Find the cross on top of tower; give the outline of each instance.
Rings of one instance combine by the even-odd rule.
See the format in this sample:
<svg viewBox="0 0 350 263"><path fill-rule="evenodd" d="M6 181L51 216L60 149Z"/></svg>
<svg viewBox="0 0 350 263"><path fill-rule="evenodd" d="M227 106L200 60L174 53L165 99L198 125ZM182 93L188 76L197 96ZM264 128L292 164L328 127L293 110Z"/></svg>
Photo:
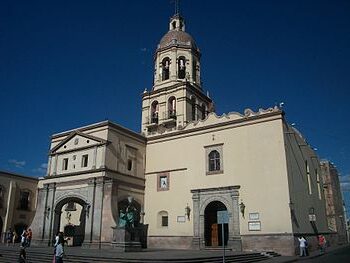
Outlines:
<svg viewBox="0 0 350 263"><path fill-rule="evenodd" d="M178 15L180 10L180 0L173 0L175 7L175 15Z"/></svg>

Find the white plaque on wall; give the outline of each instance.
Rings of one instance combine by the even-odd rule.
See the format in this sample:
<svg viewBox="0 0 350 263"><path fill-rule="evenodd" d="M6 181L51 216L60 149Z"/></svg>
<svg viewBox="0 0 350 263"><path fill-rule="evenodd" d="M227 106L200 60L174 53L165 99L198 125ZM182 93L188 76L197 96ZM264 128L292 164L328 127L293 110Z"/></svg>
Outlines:
<svg viewBox="0 0 350 263"><path fill-rule="evenodd" d="M256 221L252 222L248 222L248 227L249 231L260 231L261 229L261 222L259 221Z"/></svg>
<svg viewBox="0 0 350 263"><path fill-rule="evenodd" d="M178 223L182 223L186 222L186 217L184 216L177 216L177 221Z"/></svg>
<svg viewBox="0 0 350 263"><path fill-rule="evenodd" d="M249 220L259 220L259 213L255 212L257 213L249 213Z"/></svg>

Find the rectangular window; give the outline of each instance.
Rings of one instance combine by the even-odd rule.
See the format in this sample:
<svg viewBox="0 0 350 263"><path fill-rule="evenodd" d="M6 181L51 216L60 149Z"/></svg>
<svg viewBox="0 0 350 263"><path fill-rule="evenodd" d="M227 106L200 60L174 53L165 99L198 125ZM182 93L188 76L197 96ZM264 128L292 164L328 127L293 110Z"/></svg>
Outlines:
<svg viewBox="0 0 350 263"><path fill-rule="evenodd" d="M163 227L167 227L168 225L168 216L162 216L162 225Z"/></svg>
<svg viewBox="0 0 350 263"><path fill-rule="evenodd" d="M318 192L319 200L322 200L321 188L320 183L320 178L318 172L318 171L316 168L315 171L317 183Z"/></svg>
<svg viewBox="0 0 350 263"><path fill-rule="evenodd" d="M19 209L24 210L28 210L29 208L29 192L27 191L22 191L20 192Z"/></svg>
<svg viewBox="0 0 350 263"><path fill-rule="evenodd" d="M82 162L81 166L83 167L87 167L88 165L88 155L86 154L87 155L83 155L82 158Z"/></svg>
<svg viewBox="0 0 350 263"><path fill-rule="evenodd" d="M305 161L306 171L307 180L308 186L309 195L313 194L312 193L311 180L311 179L309 166L307 161Z"/></svg>
<svg viewBox="0 0 350 263"><path fill-rule="evenodd" d="M68 158L64 158L63 161L62 170L67 170L68 168Z"/></svg>

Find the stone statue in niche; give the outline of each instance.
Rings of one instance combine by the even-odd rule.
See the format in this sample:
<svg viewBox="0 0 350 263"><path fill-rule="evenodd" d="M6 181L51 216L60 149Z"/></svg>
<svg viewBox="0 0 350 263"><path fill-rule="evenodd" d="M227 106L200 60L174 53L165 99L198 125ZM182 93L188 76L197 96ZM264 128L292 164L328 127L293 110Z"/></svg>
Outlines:
<svg viewBox="0 0 350 263"><path fill-rule="evenodd" d="M118 224L116 227L112 227L113 231L112 245L117 251L124 252L132 252L141 251L142 248L147 248L147 237L148 225L140 223L141 207L130 195L128 198L123 200L118 203L119 209L120 207L119 214Z"/></svg>
<svg viewBox="0 0 350 263"><path fill-rule="evenodd" d="M120 210L119 212L119 216L118 227L121 228L135 228L136 219L139 212L133 204L133 198L129 196L128 199L128 204L125 208Z"/></svg>

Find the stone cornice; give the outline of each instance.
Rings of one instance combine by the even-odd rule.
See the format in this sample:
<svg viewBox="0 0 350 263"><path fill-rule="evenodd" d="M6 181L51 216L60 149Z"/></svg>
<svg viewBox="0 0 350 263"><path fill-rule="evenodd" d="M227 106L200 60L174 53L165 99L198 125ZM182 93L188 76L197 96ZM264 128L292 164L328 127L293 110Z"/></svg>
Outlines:
<svg viewBox="0 0 350 263"><path fill-rule="evenodd" d="M109 144L111 142L106 141L98 144L90 145L82 147L66 150L58 152L58 153L54 151L53 150L49 151L49 156L52 156L60 154L64 154L72 152L84 150L93 148L98 147ZM64 142L66 142L65 140Z"/></svg>
<svg viewBox="0 0 350 263"><path fill-rule="evenodd" d="M146 172L145 175L158 174L160 173L171 172L184 171L188 169L186 168L178 168L176 169L165 170L157 171Z"/></svg>
<svg viewBox="0 0 350 263"><path fill-rule="evenodd" d="M32 177L18 174L10 172L4 171L0 171L0 176L4 176L3 175L11 177L17 177L23 179L34 181L39 181L39 178L35 177Z"/></svg>
<svg viewBox="0 0 350 263"><path fill-rule="evenodd" d="M51 139L55 139L61 137L70 135L71 133L75 131L84 132L94 129L106 126L106 128L109 127L116 129L116 130L125 134L144 143L146 142L146 138L142 135L122 126L117 124L110 121L104 121L97 123L71 130L62 132L63 133L58 133L51 136Z"/></svg>
<svg viewBox="0 0 350 263"><path fill-rule="evenodd" d="M52 179L54 180L58 178L76 176L86 174L90 174L102 172L109 172L117 174L141 181L145 182L145 179L127 174L105 167L104 168L90 169L90 170L75 172L71 173L59 174L47 176L44 177L44 180L48 180ZM90 179L92 177L102 177L100 176L92 176L88 178ZM86 178L82 179L80 179L81 180L85 180ZM79 180L79 179L76 180L80 181Z"/></svg>
<svg viewBox="0 0 350 263"><path fill-rule="evenodd" d="M193 189L192 188L191 193L201 193L217 191L227 191L238 190L240 189L240 185L235 185L233 186L218 187L210 188L197 189Z"/></svg>

